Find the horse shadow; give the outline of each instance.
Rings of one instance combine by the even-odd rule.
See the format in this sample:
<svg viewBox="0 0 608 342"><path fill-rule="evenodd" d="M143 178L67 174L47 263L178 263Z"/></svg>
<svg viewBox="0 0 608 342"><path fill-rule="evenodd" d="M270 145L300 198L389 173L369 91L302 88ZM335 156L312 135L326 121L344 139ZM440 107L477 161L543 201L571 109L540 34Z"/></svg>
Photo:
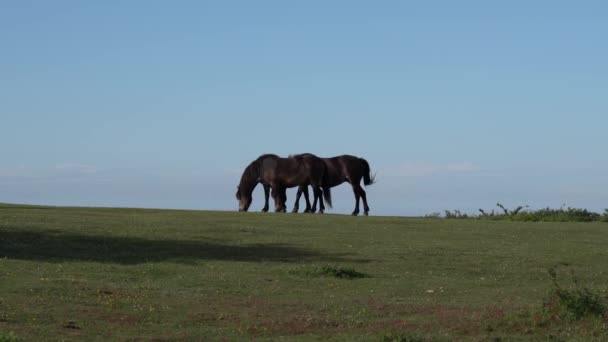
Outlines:
<svg viewBox="0 0 608 342"><path fill-rule="evenodd" d="M350 262L361 263L370 261L355 258L343 253L327 253L302 247L279 243L238 245L211 241L173 240L159 240L122 236L106 236L69 233L58 231L40 231L11 228L7 231L0 228L0 258L46 262L74 262L78 261L103 263L134 264L166 261L180 263L192 263L203 260L250 262L281 262L285 263L306 262Z"/></svg>

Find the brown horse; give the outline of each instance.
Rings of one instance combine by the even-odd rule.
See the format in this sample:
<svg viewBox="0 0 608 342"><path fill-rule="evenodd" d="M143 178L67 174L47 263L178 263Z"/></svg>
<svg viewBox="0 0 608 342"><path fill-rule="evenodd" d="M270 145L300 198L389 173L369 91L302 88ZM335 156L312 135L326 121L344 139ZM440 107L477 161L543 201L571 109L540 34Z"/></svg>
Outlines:
<svg viewBox="0 0 608 342"><path fill-rule="evenodd" d="M285 211L286 207L285 203L286 199L286 188L298 186L306 186L311 185L315 196L313 206L316 209L317 200L323 195L329 206L331 206L331 195L330 188L324 185L328 183L326 165L321 159L311 154L286 158L282 158L276 155L270 154L266 154L259 157L247 166L243 173L237 190L236 197L239 202L239 211L247 211L252 201L252 193L255 187L259 183L263 183L266 192L268 187L272 187L272 195L275 202L275 211ZM321 199L319 200L320 206L320 211L325 210ZM268 205L267 202L263 211L267 210Z"/></svg>
<svg viewBox="0 0 608 342"><path fill-rule="evenodd" d="M328 174L328 182L327 186L331 188L346 182L351 184L355 198L355 208L351 215L358 215L360 211L359 208L359 203L360 197L363 201L364 209L364 213L367 217L369 210L365 190L361 187L360 183L362 179L365 186L373 185L375 177L371 175L369 164L365 159L349 155L342 155L331 158L321 158L326 165ZM294 206L293 212L297 212L300 197L303 192L307 203L309 202L308 197L308 189L306 185L301 185L298 189Z"/></svg>

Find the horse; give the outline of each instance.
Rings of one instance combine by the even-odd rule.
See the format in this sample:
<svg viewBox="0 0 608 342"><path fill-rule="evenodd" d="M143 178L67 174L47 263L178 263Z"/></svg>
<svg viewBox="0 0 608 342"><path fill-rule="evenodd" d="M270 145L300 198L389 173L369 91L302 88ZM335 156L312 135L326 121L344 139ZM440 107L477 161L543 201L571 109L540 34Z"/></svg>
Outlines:
<svg viewBox="0 0 608 342"><path fill-rule="evenodd" d="M320 158L326 165L329 183L325 184L331 188L346 182L351 184L355 198L355 208L351 215L355 216L359 214L359 203L360 197L363 201L364 209L364 215L368 215L370 209L368 205L365 190L361 187L360 183L362 179L365 186L372 185L375 181L375 175L372 177L369 164L365 159L349 155L342 155L330 158ZM307 203L309 202L308 197L308 189L306 185L301 185L298 189L294 205L293 212L298 212L299 200L302 193L304 193Z"/></svg>
<svg viewBox="0 0 608 342"><path fill-rule="evenodd" d="M237 190L236 197L239 202L239 211L247 211L251 203L253 190L258 183L262 183L265 187L265 194L270 186L272 189L272 195L275 202L275 212L286 212L286 189L290 187L311 185L315 196L313 206L316 210L317 199L320 199L320 212L325 210L321 199L322 195L331 208L331 189L324 185L328 183L327 167L321 159L311 154L302 155L283 158L273 154L263 154L248 165L242 175ZM267 200L263 212L268 210Z"/></svg>

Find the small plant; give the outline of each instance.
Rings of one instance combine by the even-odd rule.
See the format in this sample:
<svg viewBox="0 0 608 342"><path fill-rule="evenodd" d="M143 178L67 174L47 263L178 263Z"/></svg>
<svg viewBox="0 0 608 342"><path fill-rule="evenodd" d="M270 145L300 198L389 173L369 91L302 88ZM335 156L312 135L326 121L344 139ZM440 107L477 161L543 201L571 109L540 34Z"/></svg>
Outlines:
<svg viewBox="0 0 608 342"><path fill-rule="evenodd" d="M343 279L352 279L369 277L368 275L357 271L352 268L342 267L343 266L323 265L322 266L316 265L304 265L290 271L291 274L300 275L310 277L331 277Z"/></svg>
<svg viewBox="0 0 608 342"><path fill-rule="evenodd" d="M572 285L566 288L557 281L557 266L547 269L553 285L542 302L542 306L522 307L519 311L509 312L497 319L489 319L485 329L488 334L496 336L504 335L508 336L516 332L522 332L531 336L543 334L550 341L569 341L572 337L572 329L584 328L578 332L584 331L584 336L605 337L597 340L606 340L608 332L606 328L607 310L607 298L601 296L586 287L582 287L572 271ZM494 341L502 339L499 337L494 337ZM566 262L559 265L569 266Z"/></svg>
<svg viewBox="0 0 608 342"><path fill-rule="evenodd" d="M386 342L422 342L426 341L425 339L416 335L410 334L412 333L396 332L389 332L384 335L383 341Z"/></svg>
<svg viewBox="0 0 608 342"><path fill-rule="evenodd" d="M21 341L13 332L3 333L5 332L0 332L0 342L17 342Z"/></svg>
<svg viewBox="0 0 608 342"><path fill-rule="evenodd" d="M573 271L571 274L574 288L564 288L557 282L557 271L555 267L551 267L548 271L553 283L553 287L549 292L547 297L544 302L544 308L551 314L552 319L563 318L569 318L579 320L588 316L604 316L607 312L606 299L585 287L581 287Z"/></svg>

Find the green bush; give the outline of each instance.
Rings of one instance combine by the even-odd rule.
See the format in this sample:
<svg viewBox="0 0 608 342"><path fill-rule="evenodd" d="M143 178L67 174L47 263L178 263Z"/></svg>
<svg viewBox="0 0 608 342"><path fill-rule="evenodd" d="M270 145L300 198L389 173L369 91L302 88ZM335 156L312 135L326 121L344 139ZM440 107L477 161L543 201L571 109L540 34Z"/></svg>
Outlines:
<svg viewBox="0 0 608 342"><path fill-rule="evenodd" d="M548 222L593 222L597 221L604 222L608 222L608 208L601 214L584 209L568 207L562 207L558 209L553 209L549 207L537 210L529 210L527 206L519 206L511 210L508 209L499 202L495 205L500 208L500 211L479 209L480 215L469 215L458 210L451 211L445 210L445 218L450 219L463 219L468 218L498 220L526 221L537 222L541 221Z"/></svg>

